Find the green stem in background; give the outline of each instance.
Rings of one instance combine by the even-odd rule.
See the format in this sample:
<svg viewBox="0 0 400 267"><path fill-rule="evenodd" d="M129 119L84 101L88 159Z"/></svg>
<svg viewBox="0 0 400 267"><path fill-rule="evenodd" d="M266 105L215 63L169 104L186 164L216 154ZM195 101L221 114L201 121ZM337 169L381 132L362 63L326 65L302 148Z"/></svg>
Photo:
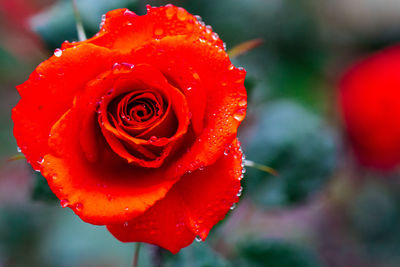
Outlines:
<svg viewBox="0 0 400 267"><path fill-rule="evenodd" d="M79 41L83 41L87 39L86 36L83 25L81 16L80 15L76 1L77 0L72 0L72 4L75 18L76 23L76 27L78 35L78 37Z"/></svg>
<svg viewBox="0 0 400 267"><path fill-rule="evenodd" d="M243 163L244 163L245 166L255 168L262 171L266 172L272 175L277 176L279 175L277 171L274 169L270 167L254 162L250 160L245 159Z"/></svg>
<svg viewBox="0 0 400 267"><path fill-rule="evenodd" d="M138 267L138 263L139 255L141 244L140 242L137 242L135 246L135 248L133 260L133 267Z"/></svg>

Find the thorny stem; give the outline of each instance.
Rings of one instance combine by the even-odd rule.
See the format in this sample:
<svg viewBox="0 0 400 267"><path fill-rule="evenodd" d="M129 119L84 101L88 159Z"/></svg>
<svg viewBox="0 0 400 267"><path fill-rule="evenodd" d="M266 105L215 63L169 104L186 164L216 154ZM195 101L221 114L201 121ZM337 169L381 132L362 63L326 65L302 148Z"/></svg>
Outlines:
<svg viewBox="0 0 400 267"><path fill-rule="evenodd" d="M76 0L72 0L72 4L75 18L76 23L76 27L78 35L78 37L79 41L83 41L87 39L86 36L83 26L82 22L82 18L81 17L78 9Z"/></svg>
<svg viewBox="0 0 400 267"><path fill-rule="evenodd" d="M274 169L270 167L254 162L250 160L245 159L243 163L244 163L244 165L248 167L252 167L257 169L268 173L272 175L277 176L279 175L277 171Z"/></svg>
<svg viewBox="0 0 400 267"><path fill-rule="evenodd" d="M140 242L137 242L135 246L135 248L133 260L133 267L138 267L138 263L139 255L141 244Z"/></svg>

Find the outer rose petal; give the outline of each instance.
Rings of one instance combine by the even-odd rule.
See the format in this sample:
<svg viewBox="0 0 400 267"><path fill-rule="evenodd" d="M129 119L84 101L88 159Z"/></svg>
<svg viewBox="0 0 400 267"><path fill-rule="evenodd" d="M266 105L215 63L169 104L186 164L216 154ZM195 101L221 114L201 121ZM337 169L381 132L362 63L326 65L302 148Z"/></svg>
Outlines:
<svg viewBox="0 0 400 267"><path fill-rule="evenodd" d="M164 177L165 169L161 167L153 171L143 168L133 167L115 155L106 144L102 144L101 162L92 163L86 160L86 155L80 150L80 123L70 123L79 121L82 115L78 109L71 109L54 125L49 142L50 147L54 149L60 148L58 152L62 157L50 153L45 156L42 166L42 173L46 178L51 189L62 202L62 206L68 206L83 220L90 223L101 225L109 223L120 223L133 218L141 214L166 194L168 190L176 181L179 177Z"/></svg>
<svg viewBox="0 0 400 267"><path fill-rule="evenodd" d="M72 105L73 100L78 91L82 89L88 81L103 71L112 67L119 55L118 51L112 51L108 49L88 44L82 44L81 46L64 50L61 57L53 56L39 65L35 71L31 74L29 80L17 87L21 96L21 99L13 110L12 117L14 124L14 135L21 150L35 169L39 169L44 155L48 153L48 147L47 142L51 127Z"/></svg>
<svg viewBox="0 0 400 267"><path fill-rule="evenodd" d="M193 172L182 177L180 181L176 183L163 199L159 201L142 215L134 219L123 224L113 225L108 225L107 228L118 240L125 242L145 242L155 244L167 249L176 254L180 249L191 244L194 238L198 235L205 240L211 228L218 222L225 217L231 206L238 201L238 192L240 189L240 181L242 173L242 155L237 140L231 145L227 155L222 155L215 164L204 169Z"/></svg>
<svg viewBox="0 0 400 267"><path fill-rule="evenodd" d="M208 27L207 27L195 17L182 8L171 5L166 6L154 8L148 6L147 10L147 14L143 16L139 16L127 9L118 9L110 11L106 14L100 32L93 37L82 42L64 43L63 47L70 47L78 45L82 43L91 43L125 52L129 51L155 39L160 39L169 36L189 35L199 40L199 38L223 49L223 43L215 33Z"/></svg>
<svg viewBox="0 0 400 267"><path fill-rule="evenodd" d="M349 137L357 156L361 163L371 167L389 170L397 166L400 162L400 103L399 99L400 95L400 46L398 45L383 50L361 61L346 72L341 81L340 88L340 102L344 119Z"/></svg>

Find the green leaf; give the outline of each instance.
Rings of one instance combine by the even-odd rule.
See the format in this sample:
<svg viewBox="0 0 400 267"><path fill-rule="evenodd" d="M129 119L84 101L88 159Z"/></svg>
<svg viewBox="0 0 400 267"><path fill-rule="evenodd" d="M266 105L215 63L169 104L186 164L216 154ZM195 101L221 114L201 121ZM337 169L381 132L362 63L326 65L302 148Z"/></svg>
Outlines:
<svg viewBox="0 0 400 267"><path fill-rule="evenodd" d="M72 5L70 0L60 0L47 9L31 18L30 24L33 30L40 36L41 36L48 48L53 50L59 47L66 40L72 41L77 40L77 35L75 23L75 19ZM115 0L111 1L107 0L81 0L76 2L83 21L84 28L88 37L92 36L98 32L102 15L108 11L118 8L126 8L135 9L137 0Z"/></svg>
<svg viewBox="0 0 400 267"><path fill-rule="evenodd" d="M271 167L280 174L276 176L251 168L247 168L247 174L244 180L248 189L248 194L257 203L267 206L281 206L296 203L302 201L320 189L330 177L334 169L336 161L336 142L333 134L318 117L292 101L276 101L268 104L256 112L257 116L256 122L251 129L251 134L242 140L246 158L255 162Z"/></svg>
<svg viewBox="0 0 400 267"><path fill-rule="evenodd" d="M315 267L321 266L316 256L309 250L303 247L300 247L290 243L278 240L260 240L258 241L247 241L240 245L239 248L240 258L238 266L256 267L260 266L261 267Z"/></svg>
<svg viewBox="0 0 400 267"><path fill-rule="evenodd" d="M227 267L232 266L229 262L220 255L207 246L207 244L202 242L195 242L189 246L183 249L179 253L175 254L165 252L163 259L163 267L183 267L187 266L198 267Z"/></svg>

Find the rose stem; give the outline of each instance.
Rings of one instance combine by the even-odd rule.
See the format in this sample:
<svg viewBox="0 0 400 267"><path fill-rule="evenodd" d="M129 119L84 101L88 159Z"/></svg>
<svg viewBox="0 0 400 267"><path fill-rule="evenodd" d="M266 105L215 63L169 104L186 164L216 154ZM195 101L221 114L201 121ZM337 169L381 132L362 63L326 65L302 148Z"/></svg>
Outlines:
<svg viewBox="0 0 400 267"><path fill-rule="evenodd" d="M277 176L279 175L277 171L276 170L272 168L246 159L243 162L245 166L255 168L262 171L266 172L275 176Z"/></svg>
<svg viewBox="0 0 400 267"><path fill-rule="evenodd" d="M72 4L75 18L76 23L76 27L78 35L78 37L79 41L83 41L87 39L86 36L83 26L82 21L82 19L79 12L77 5L76 0L72 0Z"/></svg>
<svg viewBox="0 0 400 267"><path fill-rule="evenodd" d="M133 267L138 267L138 263L139 255L141 244L140 242L137 242L135 246L135 248L133 260Z"/></svg>

